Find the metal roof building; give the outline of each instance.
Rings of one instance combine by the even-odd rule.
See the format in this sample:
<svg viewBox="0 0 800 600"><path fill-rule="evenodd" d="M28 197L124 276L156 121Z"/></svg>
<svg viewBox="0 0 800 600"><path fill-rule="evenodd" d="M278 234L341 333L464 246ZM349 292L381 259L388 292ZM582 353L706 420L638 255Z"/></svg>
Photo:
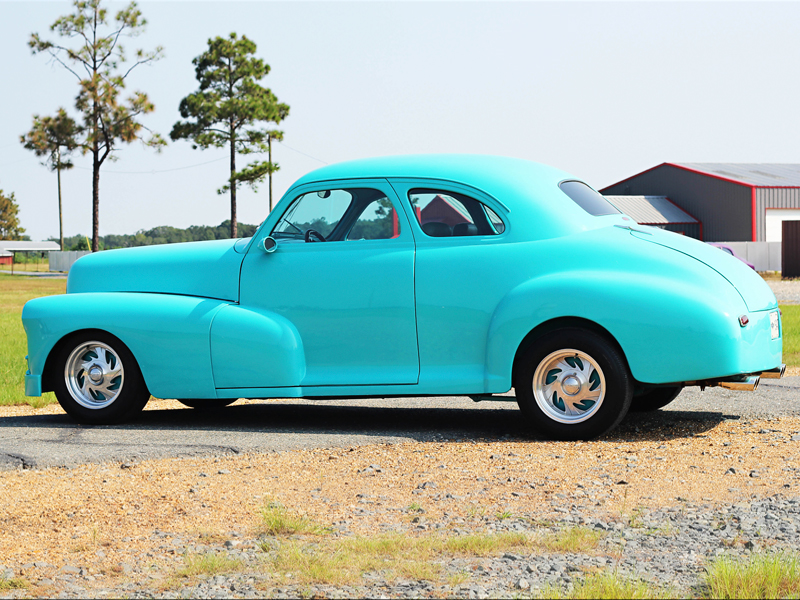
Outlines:
<svg viewBox="0 0 800 600"><path fill-rule="evenodd" d="M673 203L665 196L629 196L605 195L606 199L619 210L632 218L639 224L659 227L664 229L698 238L702 238L702 224L696 219Z"/></svg>
<svg viewBox="0 0 800 600"><path fill-rule="evenodd" d="M698 220L702 226L696 237L705 241L781 241L782 221L787 220L800 220L800 164L738 163L664 163L600 190L605 195L652 195L667 196L673 203Z"/></svg>

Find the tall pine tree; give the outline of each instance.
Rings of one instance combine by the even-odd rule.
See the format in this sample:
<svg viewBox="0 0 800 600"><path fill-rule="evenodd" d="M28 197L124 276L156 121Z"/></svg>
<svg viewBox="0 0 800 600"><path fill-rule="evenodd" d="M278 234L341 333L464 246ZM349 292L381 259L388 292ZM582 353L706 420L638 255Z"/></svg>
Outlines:
<svg viewBox="0 0 800 600"><path fill-rule="evenodd" d="M258 83L270 72L270 66L255 56L256 44L246 37L231 33L227 38L217 37L208 41L208 49L193 60L199 89L184 98L180 103L179 110L183 120L174 125L170 135L173 140L184 139L192 140L194 148L228 147L230 159L230 176L227 183L218 190L219 195L230 191L231 215L231 237L237 237L237 209L236 198L237 184L244 183L254 187L278 168L271 160L253 162L238 171L236 165L237 154L245 154L271 152L270 144L272 139L279 139L280 132L265 130L264 123L279 123L288 116L289 106L281 103L269 89L263 87Z"/></svg>

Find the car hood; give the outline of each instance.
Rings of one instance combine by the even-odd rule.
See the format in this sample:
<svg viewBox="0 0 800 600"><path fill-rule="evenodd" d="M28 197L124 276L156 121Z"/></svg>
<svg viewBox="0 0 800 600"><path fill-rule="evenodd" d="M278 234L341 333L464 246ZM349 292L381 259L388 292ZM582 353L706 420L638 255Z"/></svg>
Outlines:
<svg viewBox="0 0 800 600"><path fill-rule="evenodd" d="M736 258L714 247L691 238L656 228L638 226L630 229L633 236L645 241L659 245L684 254L705 264L726 279L738 292L751 312L771 309L777 306L776 298L770 288L759 274Z"/></svg>
<svg viewBox="0 0 800 600"><path fill-rule="evenodd" d="M67 286L67 293L96 292L145 292L186 295L234 301L238 301L239 280L240 268L244 255L237 246L237 240L217 240L120 249L98 252L80 258L70 269Z"/></svg>

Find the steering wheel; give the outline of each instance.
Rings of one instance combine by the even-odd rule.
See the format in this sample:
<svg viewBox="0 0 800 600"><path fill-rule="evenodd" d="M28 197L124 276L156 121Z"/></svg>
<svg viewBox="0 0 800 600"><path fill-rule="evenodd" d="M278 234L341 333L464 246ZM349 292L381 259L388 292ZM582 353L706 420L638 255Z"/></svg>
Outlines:
<svg viewBox="0 0 800 600"><path fill-rule="evenodd" d="M305 231L304 238L305 242L311 242L311 236L316 237L318 241L325 242L326 238L322 234L317 231L313 229L309 229Z"/></svg>

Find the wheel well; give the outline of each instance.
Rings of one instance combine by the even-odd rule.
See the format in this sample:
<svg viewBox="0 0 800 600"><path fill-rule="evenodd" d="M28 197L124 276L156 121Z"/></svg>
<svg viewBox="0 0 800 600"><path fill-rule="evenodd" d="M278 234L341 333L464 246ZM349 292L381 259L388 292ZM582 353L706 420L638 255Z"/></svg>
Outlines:
<svg viewBox="0 0 800 600"><path fill-rule="evenodd" d="M55 371L56 367L56 360L63 347L70 341L70 339L79 335L90 334L96 332L113 337L116 340L130 352L129 348L118 338L109 332L101 329L84 329L71 332L63 336L53 347L48 354L42 374L42 392L54 391L54 378L58 375Z"/></svg>
<svg viewBox="0 0 800 600"><path fill-rule="evenodd" d="M517 370L518 362L528 349L532 347L537 340L546 334L559 329L570 328L576 328L590 331L604 338L618 350L627 364L627 358L624 351L617 341L610 332L598 324L592 321L578 317L562 317L547 321L538 325L526 335L520 344L516 352L512 369L512 385Z"/></svg>

